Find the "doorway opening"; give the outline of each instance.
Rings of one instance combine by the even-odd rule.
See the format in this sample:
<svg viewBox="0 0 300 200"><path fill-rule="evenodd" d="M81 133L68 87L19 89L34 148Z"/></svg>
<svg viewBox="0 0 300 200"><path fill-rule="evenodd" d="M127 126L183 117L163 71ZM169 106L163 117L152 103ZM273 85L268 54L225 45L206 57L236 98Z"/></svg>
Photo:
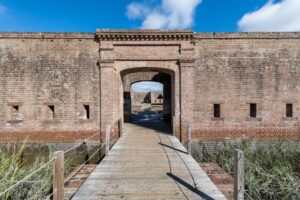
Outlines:
<svg viewBox="0 0 300 200"><path fill-rule="evenodd" d="M129 82L127 91L124 90L124 119L125 123L130 123L147 128L166 133L172 133L172 110L173 105L171 100L172 98L171 75L164 73L159 72L155 73L151 72L147 76L152 78L149 79L143 78L140 74L136 73L131 74L131 76L128 76L129 80L124 80L125 86ZM123 77L126 79L127 77Z"/></svg>
<svg viewBox="0 0 300 200"><path fill-rule="evenodd" d="M162 122L163 120L163 84L156 82L144 81L143 81L132 84L131 89L131 122L135 123L144 122Z"/></svg>

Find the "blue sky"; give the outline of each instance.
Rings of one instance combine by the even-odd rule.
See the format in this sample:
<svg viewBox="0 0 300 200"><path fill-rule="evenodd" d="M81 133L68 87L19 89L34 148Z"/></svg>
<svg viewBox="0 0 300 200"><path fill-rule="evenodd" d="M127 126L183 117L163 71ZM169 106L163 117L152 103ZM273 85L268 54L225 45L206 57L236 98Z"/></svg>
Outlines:
<svg viewBox="0 0 300 200"><path fill-rule="evenodd" d="M87 0L83 1L75 0L0 0L0 31L54 32L95 32L96 28L109 29L135 29L144 28L167 29L191 29L196 32L224 32L247 31L300 31L300 0ZM162 85L147 82L134 85L133 89L139 91L162 90Z"/></svg>
<svg viewBox="0 0 300 200"><path fill-rule="evenodd" d="M187 28L199 32L223 32L246 31L300 31L300 0L203 0L108 0L88 0L84 1L68 0L0 0L0 31L24 31L47 32L94 32L96 28L152 28L175 29Z"/></svg>
<svg viewBox="0 0 300 200"><path fill-rule="evenodd" d="M132 88L131 89L137 92L142 92L159 91L163 91L163 84L159 83L159 82L143 81L144 82L139 82L132 84Z"/></svg>

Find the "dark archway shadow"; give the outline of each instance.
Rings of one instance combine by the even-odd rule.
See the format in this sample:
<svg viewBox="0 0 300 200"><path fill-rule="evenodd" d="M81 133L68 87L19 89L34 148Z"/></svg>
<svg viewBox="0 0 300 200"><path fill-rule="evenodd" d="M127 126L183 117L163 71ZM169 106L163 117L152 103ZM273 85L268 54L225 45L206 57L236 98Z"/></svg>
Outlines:
<svg viewBox="0 0 300 200"><path fill-rule="evenodd" d="M167 173L168 176L178 183L182 185L191 191L195 193L200 197L203 199L208 200L214 200L214 198L213 198L201 191L196 188L180 178L175 175L171 173Z"/></svg>
<svg viewBox="0 0 300 200"><path fill-rule="evenodd" d="M171 136L171 123L168 123L164 122L163 115L162 111L156 112L158 111L151 111L151 109L147 109L140 111L131 113L131 121L130 123L135 125L143 127L154 130L160 133L166 134L170 134Z"/></svg>

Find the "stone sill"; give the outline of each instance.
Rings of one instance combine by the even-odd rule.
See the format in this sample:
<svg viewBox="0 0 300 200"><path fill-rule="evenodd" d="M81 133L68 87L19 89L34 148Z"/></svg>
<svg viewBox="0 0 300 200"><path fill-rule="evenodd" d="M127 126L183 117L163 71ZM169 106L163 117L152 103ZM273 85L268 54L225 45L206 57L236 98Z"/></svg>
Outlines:
<svg viewBox="0 0 300 200"><path fill-rule="evenodd" d="M13 125L14 124L19 124L24 122L24 120L10 120L6 122L9 123Z"/></svg>
<svg viewBox="0 0 300 200"><path fill-rule="evenodd" d="M224 118L221 117L219 118L212 117L211 120L214 121L224 121Z"/></svg>
<svg viewBox="0 0 300 200"><path fill-rule="evenodd" d="M282 120L285 121L298 121L298 117L282 117Z"/></svg>
<svg viewBox="0 0 300 200"><path fill-rule="evenodd" d="M78 119L79 123L92 123L95 121L92 119L79 119L79 121Z"/></svg>
<svg viewBox="0 0 300 200"><path fill-rule="evenodd" d="M262 121L262 118L260 117L248 117L247 116L246 121Z"/></svg>
<svg viewBox="0 0 300 200"><path fill-rule="evenodd" d="M43 120L43 123L46 124L58 124L59 122L59 120L55 119L51 120L51 119L47 120Z"/></svg>

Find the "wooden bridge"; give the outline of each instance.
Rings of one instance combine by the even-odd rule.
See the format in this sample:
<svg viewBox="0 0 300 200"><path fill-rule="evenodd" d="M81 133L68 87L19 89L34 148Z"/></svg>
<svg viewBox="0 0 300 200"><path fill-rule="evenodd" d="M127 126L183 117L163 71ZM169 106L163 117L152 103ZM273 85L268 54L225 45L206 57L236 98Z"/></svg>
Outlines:
<svg viewBox="0 0 300 200"><path fill-rule="evenodd" d="M94 171L72 198L74 200L99 200L104 199L113 200L117 199L136 200L154 200L197 199L226 199L225 197L212 182L192 157L186 153L186 150L176 137L166 134L162 132L131 124L125 124L123 135L110 151L108 156L104 158Z"/></svg>

